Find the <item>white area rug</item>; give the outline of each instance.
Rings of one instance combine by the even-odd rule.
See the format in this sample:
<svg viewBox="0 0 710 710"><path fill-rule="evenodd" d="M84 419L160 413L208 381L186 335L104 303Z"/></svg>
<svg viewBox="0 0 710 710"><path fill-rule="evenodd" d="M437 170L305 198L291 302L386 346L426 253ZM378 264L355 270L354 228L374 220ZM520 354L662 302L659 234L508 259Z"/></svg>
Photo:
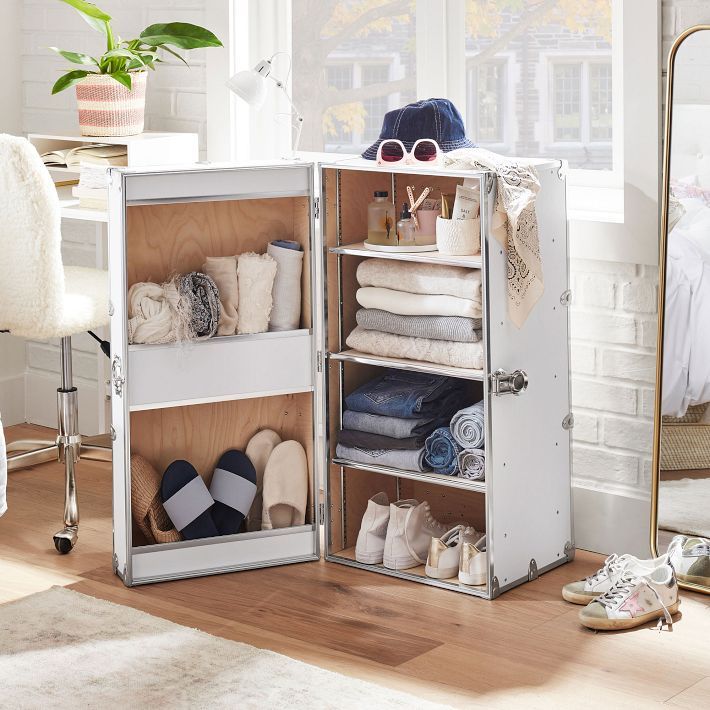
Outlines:
<svg viewBox="0 0 710 710"><path fill-rule="evenodd" d="M704 537L710 537L710 478L696 479L684 479L669 481L661 481L659 493L659 528L685 534L696 535Z"/></svg>
<svg viewBox="0 0 710 710"><path fill-rule="evenodd" d="M223 708L258 709L285 708L303 710L374 708L380 709L444 708L407 695L309 665L272 652L206 634L126 607L57 587L46 591L0 606L0 707L17 710L42 707L61 708Z"/></svg>

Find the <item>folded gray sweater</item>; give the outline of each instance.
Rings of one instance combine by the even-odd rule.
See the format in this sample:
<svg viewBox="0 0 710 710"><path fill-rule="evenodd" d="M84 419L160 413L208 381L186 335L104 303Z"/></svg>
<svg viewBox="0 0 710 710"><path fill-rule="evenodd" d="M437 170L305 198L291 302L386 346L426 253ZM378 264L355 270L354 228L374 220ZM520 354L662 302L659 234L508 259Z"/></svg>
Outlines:
<svg viewBox="0 0 710 710"><path fill-rule="evenodd" d="M360 308L355 315L358 325L364 328L399 335L457 342L477 342L481 340L482 319L478 319L455 316L398 315L385 310L365 308Z"/></svg>

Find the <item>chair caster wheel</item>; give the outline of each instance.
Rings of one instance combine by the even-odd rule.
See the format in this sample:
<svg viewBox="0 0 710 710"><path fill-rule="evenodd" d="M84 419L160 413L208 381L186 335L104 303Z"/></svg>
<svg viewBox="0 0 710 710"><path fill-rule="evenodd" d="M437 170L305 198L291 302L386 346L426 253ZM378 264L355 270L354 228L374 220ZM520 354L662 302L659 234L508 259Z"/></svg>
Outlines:
<svg viewBox="0 0 710 710"><path fill-rule="evenodd" d="M53 539L56 550L61 554L67 554L72 551L77 541L78 535L76 528L67 528L54 535Z"/></svg>

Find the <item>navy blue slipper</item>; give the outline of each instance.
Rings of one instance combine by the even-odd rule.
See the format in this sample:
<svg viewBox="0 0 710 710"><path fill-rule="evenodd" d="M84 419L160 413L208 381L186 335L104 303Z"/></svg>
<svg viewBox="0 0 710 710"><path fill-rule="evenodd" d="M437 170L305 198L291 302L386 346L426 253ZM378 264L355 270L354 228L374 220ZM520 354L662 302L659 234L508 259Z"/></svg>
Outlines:
<svg viewBox="0 0 710 710"><path fill-rule="evenodd" d="M215 502L212 511L212 517L220 535L228 535L238 533L245 517L248 514L257 492L257 480L255 468L247 456L239 450L228 450L220 458L214 472L209 491Z"/></svg>
<svg viewBox="0 0 710 710"><path fill-rule="evenodd" d="M188 461L178 460L171 463L165 471L162 478L160 493L164 509L177 530L181 532L184 539L198 539L216 536L219 534L212 517L211 512L214 502L203 480L195 469Z"/></svg>

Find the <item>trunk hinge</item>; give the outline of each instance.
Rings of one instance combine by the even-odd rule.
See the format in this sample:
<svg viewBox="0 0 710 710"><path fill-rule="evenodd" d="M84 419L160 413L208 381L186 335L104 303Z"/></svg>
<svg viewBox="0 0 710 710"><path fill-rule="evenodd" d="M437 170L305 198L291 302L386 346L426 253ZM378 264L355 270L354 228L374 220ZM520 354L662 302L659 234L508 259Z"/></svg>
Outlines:
<svg viewBox="0 0 710 710"><path fill-rule="evenodd" d="M319 219L320 217L320 197L315 197L314 200L314 215L315 219Z"/></svg>
<svg viewBox="0 0 710 710"><path fill-rule="evenodd" d="M322 372L323 370L323 353L320 349L316 353L316 364L317 372Z"/></svg>
<svg viewBox="0 0 710 710"><path fill-rule="evenodd" d="M325 504L321 502L318 507L318 521L320 525L324 525L325 523Z"/></svg>

